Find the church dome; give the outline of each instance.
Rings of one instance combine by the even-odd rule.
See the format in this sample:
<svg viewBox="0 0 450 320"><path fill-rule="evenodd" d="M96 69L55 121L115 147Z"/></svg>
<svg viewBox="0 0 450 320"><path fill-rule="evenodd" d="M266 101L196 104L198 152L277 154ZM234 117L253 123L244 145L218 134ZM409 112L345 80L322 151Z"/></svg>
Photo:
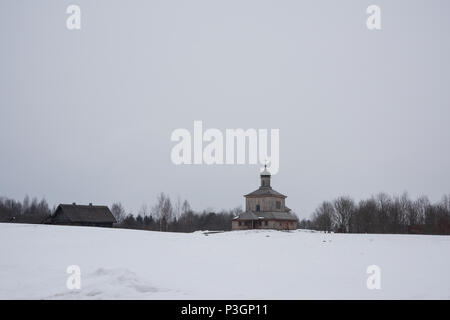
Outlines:
<svg viewBox="0 0 450 320"><path fill-rule="evenodd" d="M267 170L267 166L265 164L264 169L260 174L262 176L269 176L272 174Z"/></svg>

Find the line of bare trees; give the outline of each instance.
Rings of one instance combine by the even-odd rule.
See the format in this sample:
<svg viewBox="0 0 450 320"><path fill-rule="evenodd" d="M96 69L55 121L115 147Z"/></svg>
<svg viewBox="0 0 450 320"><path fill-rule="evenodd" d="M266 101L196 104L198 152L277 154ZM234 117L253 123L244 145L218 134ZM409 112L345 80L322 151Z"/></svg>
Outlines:
<svg viewBox="0 0 450 320"><path fill-rule="evenodd" d="M187 200L182 201L179 197L174 203L167 194L161 193L157 196L156 204L150 208L146 205L142 206L137 215L127 214L121 203L114 203L110 209L118 222L114 227L123 228L160 231L181 232L191 232L199 230L231 230L231 222L232 218L242 212L241 208L236 208L232 210L223 210L219 212L209 212L205 210L201 212L195 212L191 207Z"/></svg>
<svg viewBox="0 0 450 320"><path fill-rule="evenodd" d="M22 202L11 199L4 197L0 197L0 222L32 223L40 223L47 217L54 211L50 209L48 204L45 199L38 200L37 198L30 199L27 195Z"/></svg>
<svg viewBox="0 0 450 320"><path fill-rule="evenodd" d="M118 222L114 227L146 230L179 232L192 232L198 230L230 230L232 218L243 211L239 208L231 210L223 210L219 212L204 211L200 212L195 212L191 207L187 200L182 201L179 197L174 203L167 194L161 193L157 197L155 206L150 207L143 205L137 215L127 212L120 202L114 203L111 207L112 212ZM22 202L4 197L0 197L0 222L40 224L54 212L56 208L50 209L46 199L39 200L36 198L30 199L27 195Z"/></svg>
<svg viewBox="0 0 450 320"><path fill-rule="evenodd" d="M340 197L331 202L327 201L323 202L315 211L310 219L303 219L300 223L300 227L304 228L327 231L354 233L405 233L428 234L450 234L450 196L444 196L440 202L432 204L427 197L423 196L411 201L406 193L400 196L391 196L381 193L366 200L362 200L357 203L351 198L346 196Z"/></svg>
<svg viewBox="0 0 450 320"><path fill-rule="evenodd" d="M427 197L422 197L412 200L405 194L398 196L391 196L381 193L376 196L357 202L346 196L340 197L332 201L325 201L316 209L310 219L304 219L299 222L300 228L328 231L354 233L404 233L427 234L450 234L450 196L446 195L438 203L431 203ZM161 193L157 197L155 206L149 207L144 204L137 214L127 213L121 203L113 203L111 210L118 222L115 227L147 230L181 232L192 232L198 230L230 230L232 218L242 212L241 208L213 212L206 210L199 212L194 211L187 200L181 201L180 197L173 202L168 195ZM0 222L33 223L40 223L56 209L50 209L45 199L40 200L26 196L22 202L0 196Z"/></svg>

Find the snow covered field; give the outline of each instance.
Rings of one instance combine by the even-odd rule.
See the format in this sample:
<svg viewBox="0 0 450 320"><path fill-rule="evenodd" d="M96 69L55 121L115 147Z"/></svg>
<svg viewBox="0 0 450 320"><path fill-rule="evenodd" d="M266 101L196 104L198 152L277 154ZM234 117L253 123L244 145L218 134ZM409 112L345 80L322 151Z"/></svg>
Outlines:
<svg viewBox="0 0 450 320"><path fill-rule="evenodd" d="M0 299L251 299L434 299L450 299L450 236L325 234L297 230L292 232L266 231L237 231L205 235L200 232L188 234L80 227L14 224L0 224ZM381 290L368 290L366 284L367 277L366 270L368 265L378 265L381 269ZM66 268L70 265L79 265L81 269L81 290L69 290L66 286L67 275Z"/></svg>

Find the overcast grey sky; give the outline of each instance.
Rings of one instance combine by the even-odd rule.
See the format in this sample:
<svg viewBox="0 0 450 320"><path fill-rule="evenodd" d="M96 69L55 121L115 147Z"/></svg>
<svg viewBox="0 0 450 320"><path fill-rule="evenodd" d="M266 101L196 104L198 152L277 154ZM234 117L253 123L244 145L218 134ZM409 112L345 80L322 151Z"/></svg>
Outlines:
<svg viewBox="0 0 450 320"><path fill-rule="evenodd" d="M244 206L243 195L259 186L258 165L174 165L169 155L173 147L170 136L174 129L185 128L193 132L193 120L202 120L204 128L255 128L280 128L280 168L272 183L274 188L288 196L286 204L302 217L308 216L321 201L345 195L358 199L383 191L393 195L408 191L412 197L424 194L434 201L450 191L450 61L450 2L446 0L408 1L334 1L237 0L109 1L29 1L1 0L0 8L0 195L21 199L26 195L44 197L52 204L75 202L105 204L120 200L127 209L137 213L143 203L152 204L160 191L188 199L195 209ZM371 3L381 6L382 31L369 31L366 26L366 9ZM66 27L66 7L77 3L81 8L81 30L69 31Z"/></svg>

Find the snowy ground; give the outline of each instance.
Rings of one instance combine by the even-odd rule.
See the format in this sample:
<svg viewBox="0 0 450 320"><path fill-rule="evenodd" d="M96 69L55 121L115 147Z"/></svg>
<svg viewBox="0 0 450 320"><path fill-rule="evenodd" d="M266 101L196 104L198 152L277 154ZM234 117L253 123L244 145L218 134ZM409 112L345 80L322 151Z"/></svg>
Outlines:
<svg viewBox="0 0 450 320"><path fill-rule="evenodd" d="M0 299L246 299L433 299L450 299L450 236L394 235L355 235L314 233L300 230L291 232L265 231L240 231L210 234L198 232L189 234L78 227L14 224L0 224ZM79 265L81 269L81 290L69 290L66 286L66 268L70 265ZM376 264L381 268L381 290L367 290L367 266Z"/></svg>

